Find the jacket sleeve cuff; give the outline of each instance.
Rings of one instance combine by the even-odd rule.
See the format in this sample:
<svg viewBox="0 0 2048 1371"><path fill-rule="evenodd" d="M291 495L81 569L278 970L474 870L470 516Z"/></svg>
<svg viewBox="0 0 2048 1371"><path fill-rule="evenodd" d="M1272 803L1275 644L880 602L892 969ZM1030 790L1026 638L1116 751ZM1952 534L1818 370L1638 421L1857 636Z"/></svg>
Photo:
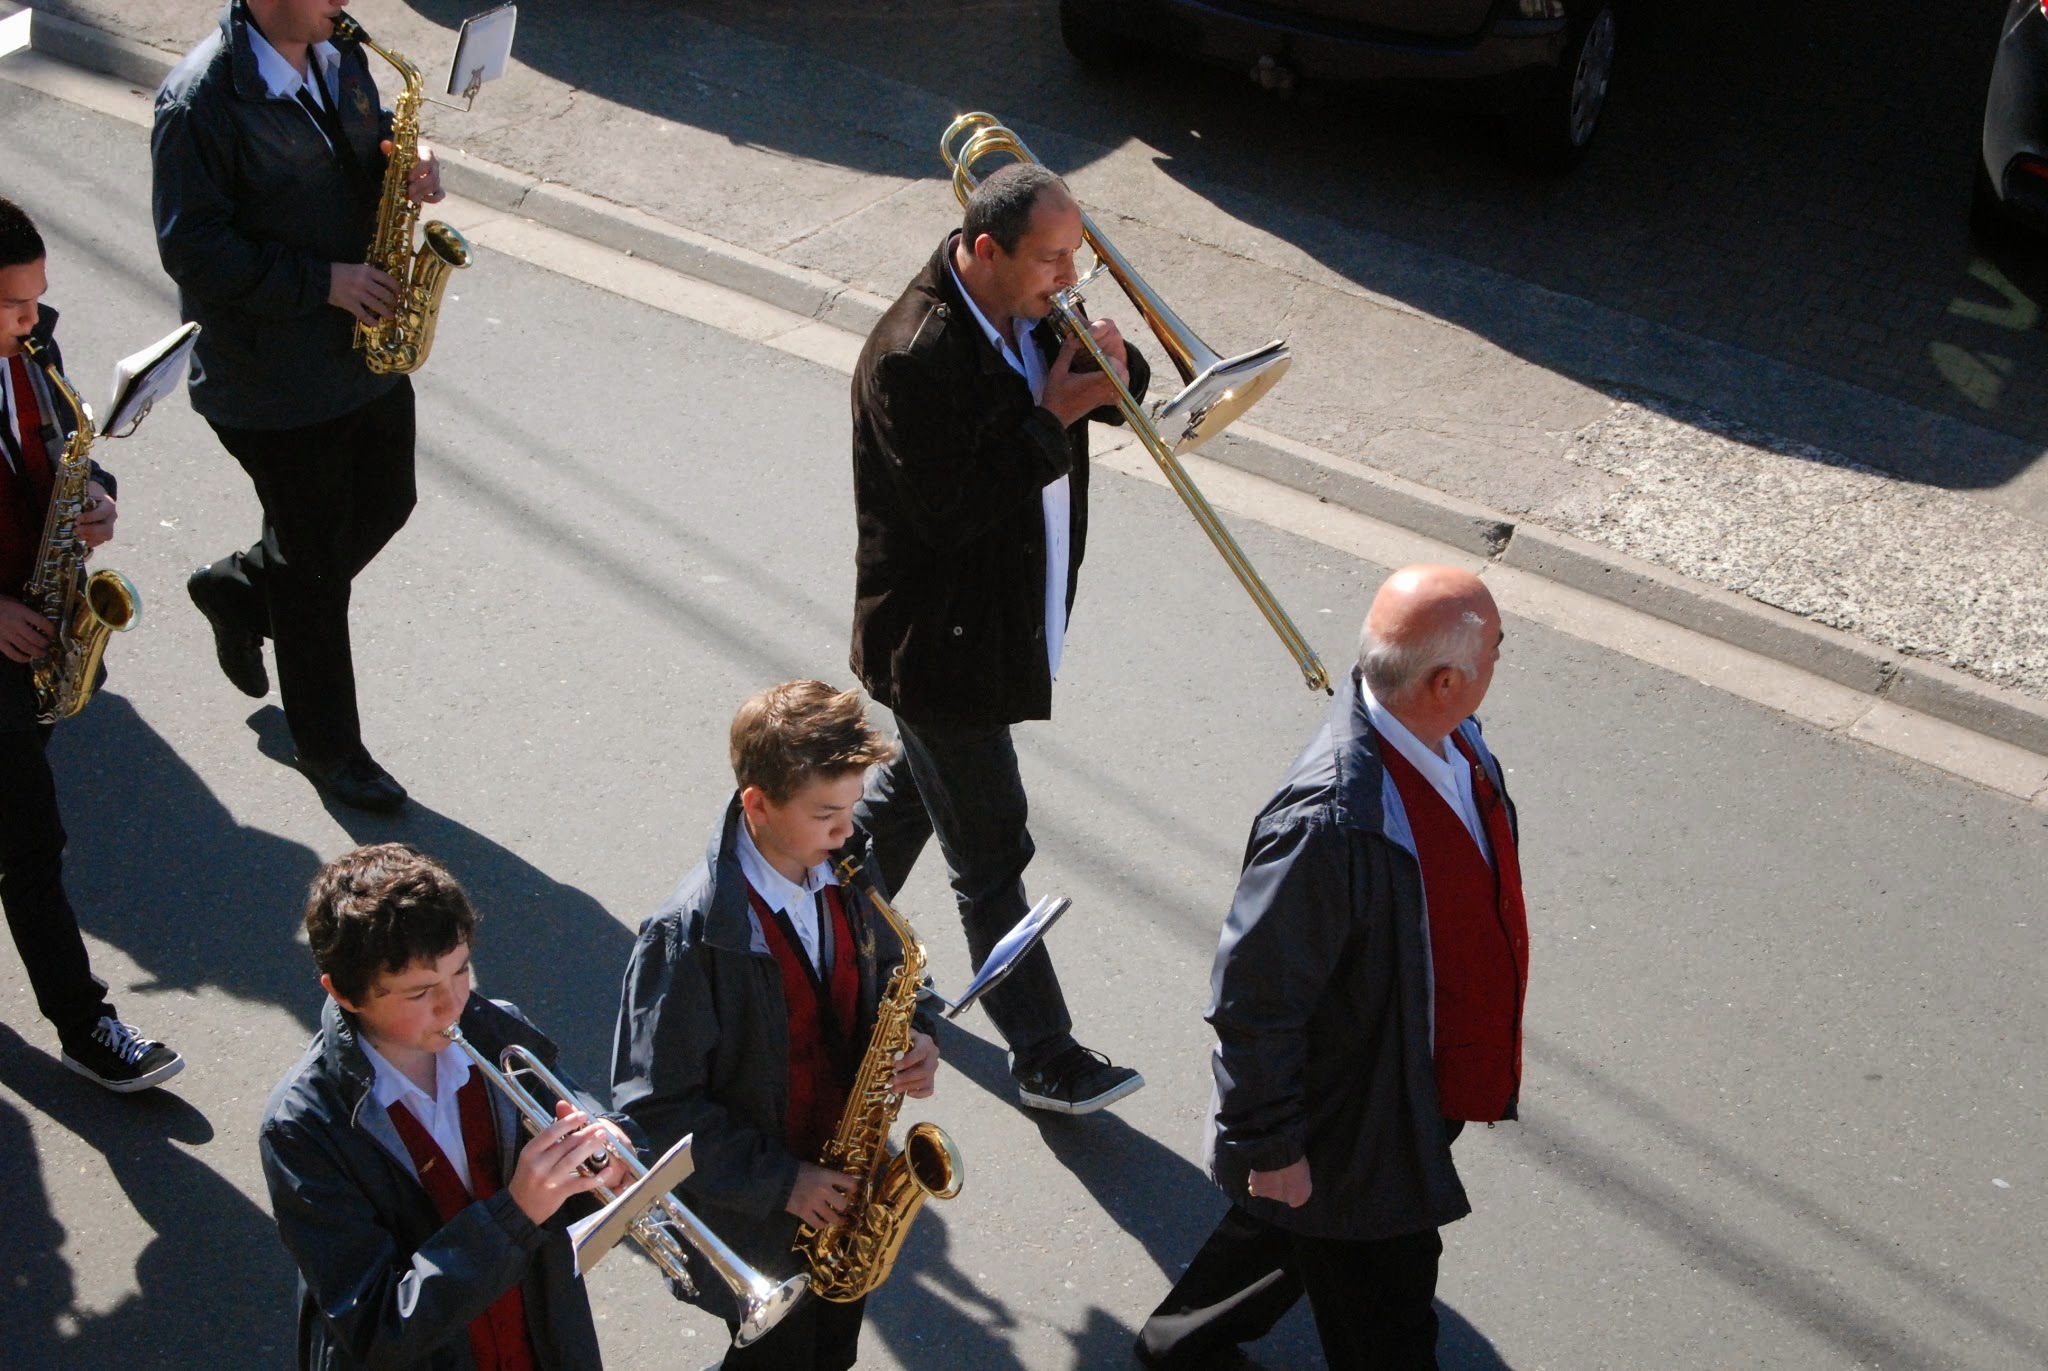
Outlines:
<svg viewBox="0 0 2048 1371"><path fill-rule="evenodd" d="M518 1205L507 1186L483 1201L487 1211L513 1244L527 1251L537 1249L546 1237L546 1230L532 1221Z"/></svg>
<svg viewBox="0 0 2048 1371"><path fill-rule="evenodd" d="M1249 1170L1265 1172L1278 1171L1299 1161L1305 1156L1304 1140L1290 1133L1240 1142L1219 1142L1219 1148Z"/></svg>

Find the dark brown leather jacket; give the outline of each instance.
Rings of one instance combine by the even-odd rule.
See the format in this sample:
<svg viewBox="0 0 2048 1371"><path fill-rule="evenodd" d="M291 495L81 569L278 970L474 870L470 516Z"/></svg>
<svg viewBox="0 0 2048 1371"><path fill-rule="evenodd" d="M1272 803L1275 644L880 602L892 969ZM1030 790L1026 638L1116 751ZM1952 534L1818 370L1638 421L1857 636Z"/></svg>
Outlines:
<svg viewBox="0 0 2048 1371"><path fill-rule="evenodd" d="M1045 545L1041 489L1063 474L1071 478L1071 529L1067 600L1071 612L1087 531L1088 439L1085 421L1065 429L1051 412L1035 404L1025 380L1009 367L982 331L946 264L950 235L868 337L852 385L854 487L858 532L851 667L871 696L913 722L989 727L1050 716L1052 691L1045 644ZM1134 346L1129 351L1132 391L1142 397L1150 376ZM1110 408L1089 417L1117 423L1119 415ZM1051 333L1041 328L1038 343L1052 355Z"/></svg>

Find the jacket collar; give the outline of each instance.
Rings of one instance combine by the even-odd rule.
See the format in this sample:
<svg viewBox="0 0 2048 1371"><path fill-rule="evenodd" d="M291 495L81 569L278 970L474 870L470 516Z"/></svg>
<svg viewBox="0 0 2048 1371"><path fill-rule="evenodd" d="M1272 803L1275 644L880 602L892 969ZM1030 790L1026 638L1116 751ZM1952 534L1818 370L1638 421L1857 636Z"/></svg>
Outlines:
<svg viewBox="0 0 2048 1371"><path fill-rule="evenodd" d="M221 13L220 24L223 40L229 51L233 87L238 98L254 102L263 102L283 97L274 96L252 42L253 22L243 0L232 0Z"/></svg>
<svg viewBox="0 0 2048 1371"><path fill-rule="evenodd" d="M330 995L322 1009L322 1072L335 1084L352 1118L374 1087L375 1069L362 1047L358 1023ZM543 1034L478 993L472 992L459 1021L465 1035L481 1053L493 1059L506 1046L518 1044L529 1048L545 1064L553 1064L559 1048Z"/></svg>
<svg viewBox="0 0 2048 1371"><path fill-rule="evenodd" d="M1383 741L1373 726L1360 690L1361 671L1355 666L1349 676L1350 685L1331 704L1328 721L1335 764L1334 820L1342 826L1378 833L1412 852L1416 849L1408 820L1382 758ZM1493 784L1506 794L1500 766L1485 744L1477 719L1467 718L1456 729L1470 744Z"/></svg>
<svg viewBox="0 0 2048 1371"><path fill-rule="evenodd" d="M956 229L944 238L928 263L925 272L930 290L946 308L950 319L957 320L962 330L971 337L979 369L985 374L1009 379L1025 385L1024 380L1009 364L976 320L975 311L957 280L951 261L952 246L959 235ZM1038 338L1036 329L1032 336Z"/></svg>
<svg viewBox="0 0 2048 1371"><path fill-rule="evenodd" d="M37 310L37 322L32 328L29 336L39 344L47 347L52 343L55 328L60 315L56 309L46 304L38 303Z"/></svg>
<svg viewBox="0 0 2048 1371"><path fill-rule="evenodd" d="M733 792L723 820L709 842L705 856L710 888L702 914L701 937L705 943L728 951L753 952L759 946L747 895L747 882L739 863L737 827L742 815L739 792ZM869 879L874 879L877 872L870 837L857 828L845 847L835 854L834 867L844 858L854 857ZM841 882L841 891L851 917L857 917L861 901L858 887Z"/></svg>

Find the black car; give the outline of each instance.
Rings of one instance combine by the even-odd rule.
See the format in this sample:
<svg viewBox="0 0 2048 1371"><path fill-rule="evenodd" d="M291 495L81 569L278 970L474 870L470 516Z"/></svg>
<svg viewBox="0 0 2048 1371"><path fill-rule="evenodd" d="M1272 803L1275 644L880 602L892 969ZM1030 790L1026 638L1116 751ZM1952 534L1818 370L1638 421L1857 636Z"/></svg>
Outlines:
<svg viewBox="0 0 2048 1371"><path fill-rule="evenodd" d="M1156 51L1199 63L1242 70L1267 89L1287 89L1302 81L1358 84L1424 102L1494 110L1510 116L1507 129L1533 162L1559 170L1577 160L1593 136L1609 87L1615 58L1616 0L1060 0L1061 32L1069 51L1087 65L1111 65L1137 50Z"/></svg>
<svg viewBox="0 0 2048 1371"><path fill-rule="evenodd" d="M1993 232L2012 225L2048 236L2048 0L2011 0L2001 29L2002 34L1987 95L1976 179L1975 218L1980 229Z"/></svg>

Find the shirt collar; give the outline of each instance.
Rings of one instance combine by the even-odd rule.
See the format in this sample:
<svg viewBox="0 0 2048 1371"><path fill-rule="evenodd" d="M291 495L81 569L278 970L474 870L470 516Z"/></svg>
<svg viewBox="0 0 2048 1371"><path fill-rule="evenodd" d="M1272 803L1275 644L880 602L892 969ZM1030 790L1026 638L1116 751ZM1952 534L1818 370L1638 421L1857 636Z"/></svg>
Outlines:
<svg viewBox="0 0 2048 1371"><path fill-rule="evenodd" d="M436 1070L436 1093L430 1097L378 1052L367 1036L358 1032L358 1043L374 1070L372 1094L378 1104L386 1108L409 1096L425 1102L430 1110L441 1100L452 1097L468 1080L471 1067L467 1057L453 1043L435 1054Z"/></svg>
<svg viewBox="0 0 2048 1371"><path fill-rule="evenodd" d="M252 22L247 28L252 54L270 95L276 98L295 99L306 83L299 73L268 41ZM310 51L316 69L329 78L333 77L339 58L338 51L330 41L312 44Z"/></svg>
<svg viewBox="0 0 2048 1371"><path fill-rule="evenodd" d="M990 342L1005 359L1016 366L1020 359L1012 340L1005 339L980 309L958 274L953 262L954 246L960 239L957 234L948 241L944 251L947 268L971 314Z"/></svg>
<svg viewBox="0 0 2048 1371"><path fill-rule="evenodd" d="M1443 752L1426 746L1413 734L1411 730L1381 704L1361 676L1359 683L1359 691L1375 731L1391 744L1433 784L1448 783L1455 784L1456 770Z"/></svg>
<svg viewBox="0 0 2048 1371"><path fill-rule="evenodd" d="M816 894L826 886L838 883L828 863L822 863L809 869L802 884L791 882L763 856L754 842L743 815L737 825L737 853L742 872L751 887L771 909L779 909L787 913L807 912L812 908Z"/></svg>

